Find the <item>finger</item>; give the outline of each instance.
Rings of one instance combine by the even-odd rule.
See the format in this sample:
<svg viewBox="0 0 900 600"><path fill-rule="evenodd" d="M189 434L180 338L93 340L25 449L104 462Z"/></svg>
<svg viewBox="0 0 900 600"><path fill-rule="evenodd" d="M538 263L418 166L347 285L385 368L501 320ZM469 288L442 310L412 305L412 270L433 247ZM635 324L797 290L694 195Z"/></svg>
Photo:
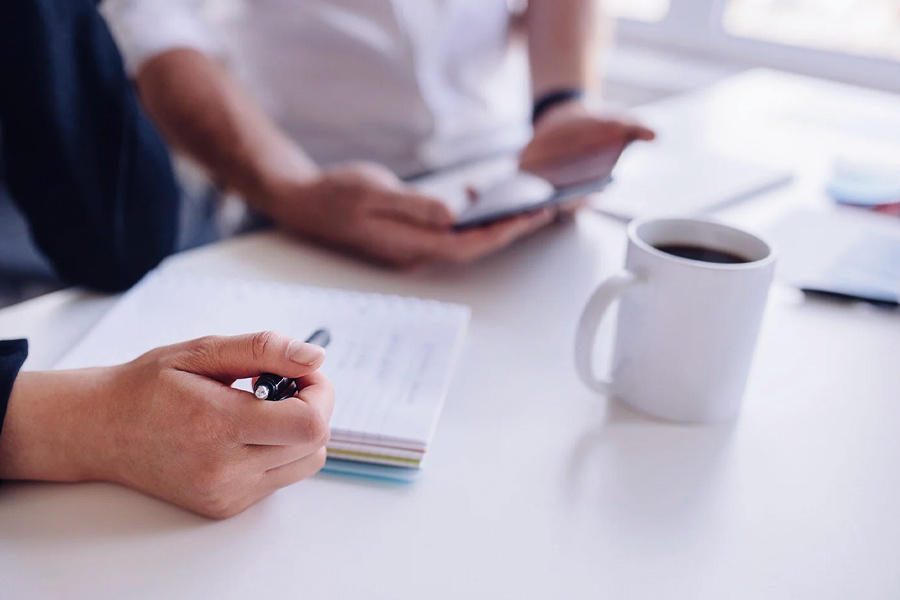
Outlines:
<svg viewBox="0 0 900 600"><path fill-rule="evenodd" d="M452 226L454 220L454 216L447 206L433 197L415 192L409 188L401 190L382 190L374 194L371 205L372 213L376 215L392 218L417 226L439 229L446 229Z"/></svg>
<svg viewBox="0 0 900 600"><path fill-rule="evenodd" d="M599 152L617 146L622 150L628 143L639 140L649 141L655 138L655 132L636 121L628 120L609 122L596 122L586 131L587 135L581 139L585 146L578 152L590 151ZM572 144L577 148L578 144Z"/></svg>
<svg viewBox="0 0 900 600"><path fill-rule="evenodd" d="M532 213L503 220L493 224L459 233L451 231L437 232L386 219L379 228L379 233L386 239L391 239L391 245L382 250L384 259L392 264L408 266L438 261L461 263L471 262L507 246L515 240L528 234L550 223L553 219L553 210L543 209Z"/></svg>
<svg viewBox="0 0 900 600"><path fill-rule="evenodd" d="M321 448L312 455L267 471L263 476L262 485L263 491L266 495L272 491L294 484L320 471L324 465L327 457L325 448ZM265 492L266 488L270 491Z"/></svg>
<svg viewBox="0 0 900 600"><path fill-rule="evenodd" d="M297 379L301 389L296 395L281 401L273 402L258 399L252 394L238 390L231 390L228 406L234 419L238 440L248 445L281 446L302 446L308 454L326 443L330 434L329 425L334 405L334 389L327 377L320 371Z"/></svg>
<svg viewBox="0 0 900 600"><path fill-rule="evenodd" d="M572 181L581 182L607 175L611 172L619 157L630 141L623 125L619 124L622 133L610 136L608 131L598 131L596 135L586 134L565 143L543 144L522 155L520 159L520 168L548 179L556 186L570 185ZM565 175L556 175L556 171L573 172Z"/></svg>
<svg viewBox="0 0 900 600"><path fill-rule="evenodd" d="M609 151L600 153L592 154L564 161L549 163L530 168L529 171L547 180L555 186L563 188L596 180L608 176L613 169L619 156L619 151Z"/></svg>
<svg viewBox="0 0 900 600"><path fill-rule="evenodd" d="M607 120L598 121L598 123L609 122L618 123L623 128L622 132L631 140L639 139L649 141L655 137L655 132L650 128L646 126L635 117L629 114L620 114L611 117Z"/></svg>
<svg viewBox="0 0 900 600"><path fill-rule="evenodd" d="M572 216L580 210L588 205L589 201L589 197L585 196L581 196L572 200L567 201L557 205L558 213L558 218L566 219Z"/></svg>
<svg viewBox="0 0 900 600"><path fill-rule="evenodd" d="M608 131L597 131L596 135L590 136L586 136L581 140L581 144L573 144L569 156L573 158L588 156L595 154L613 156L617 157L627 146L632 140L632 135L637 133L637 128L633 134L631 127L621 124L617 124L615 135L610 135Z"/></svg>
<svg viewBox="0 0 900 600"><path fill-rule="evenodd" d="M335 391L329 379L322 372L316 372L298 379L299 391L294 395L318 412L320 416L324 421L329 422L333 413L335 398Z"/></svg>
<svg viewBox="0 0 900 600"><path fill-rule="evenodd" d="M340 164L325 170L328 172L337 174L354 179L369 187L373 185L389 189L399 189L403 186L403 182L399 179L395 173L382 164L365 161L351 161L346 163Z"/></svg>
<svg viewBox="0 0 900 600"><path fill-rule="evenodd" d="M639 124L636 124L630 128L629 136L631 140L650 141L654 140L656 136L655 131Z"/></svg>
<svg viewBox="0 0 900 600"><path fill-rule="evenodd" d="M451 262L470 262L508 245L516 239L528 234L552 221L553 211L545 209L524 215L503 220L496 223L461 233L426 229L391 219L381 218L377 230L380 239L391 241L376 248L369 248L371 255L393 265L407 267L425 263L442 261Z"/></svg>
<svg viewBox="0 0 900 600"><path fill-rule="evenodd" d="M325 350L318 346L305 343L271 331L235 336L210 336L194 340L175 346L174 366L182 370L207 376L228 384L237 379L255 376L266 372L288 377L297 378L316 371L324 361Z"/></svg>
<svg viewBox="0 0 900 600"><path fill-rule="evenodd" d="M642 140L649 141L655 138L655 132L634 119L625 119L620 122L622 137L629 141Z"/></svg>
<svg viewBox="0 0 900 600"><path fill-rule="evenodd" d="M279 489L289 486L313 475L323 467L326 459L326 454L324 448L315 453L293 462L274 468L263 473L251 495L243 503L245 508L253 505L267 497Z"/></svg>
<svg viewBox="0 0 900 600"><path fill-rule="evenodd" d="M459 233L451 234L444 238L444 242L438 253L438 258L454 262L464 263L471 262L495 252L509 245L516 240L530 234L552 222L555 216L555 210L545 208L532 213L503 220L493 224Z"/></svg>
<svg viewBox="0 0 900 600"><path fill-rule="evenodd" d="M371 220L372 233L369 239L369 243L362 247L369 257L379 262L396 267L410 267L433 261L438 249L446 237L452 233L449 229L443 230L422 227L387 217L382 216Z"/></svg>
<svg viewBox="0 0 900 600"><path fill-rule="evenodd" d="M312 446L306 444L277 446L263 445L251 445L247 446L250 459L256 468L261 471L267 471L305 458L313 454L326 445L328 441L327 436L323 444Z"/></svg>

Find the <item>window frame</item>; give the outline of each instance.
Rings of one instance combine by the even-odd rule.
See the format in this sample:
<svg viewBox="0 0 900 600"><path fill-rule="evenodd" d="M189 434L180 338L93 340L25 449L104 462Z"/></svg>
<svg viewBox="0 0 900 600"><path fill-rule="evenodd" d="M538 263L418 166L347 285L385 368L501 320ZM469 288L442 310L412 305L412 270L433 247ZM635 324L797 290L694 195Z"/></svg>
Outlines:
<svg viewBox="0 0 900 600"><path fill-rule="evenodd" d="M725 30L724 15L728 0L670 0L669 11L660 21L645 22L624 18L617 19L617 33L620 41L637 43L670 51L679 51L748 66L766 66L900 93L900 62L885 58L871 57L818 49L792 46L769 41L744 38L732 35Z"/></svg>

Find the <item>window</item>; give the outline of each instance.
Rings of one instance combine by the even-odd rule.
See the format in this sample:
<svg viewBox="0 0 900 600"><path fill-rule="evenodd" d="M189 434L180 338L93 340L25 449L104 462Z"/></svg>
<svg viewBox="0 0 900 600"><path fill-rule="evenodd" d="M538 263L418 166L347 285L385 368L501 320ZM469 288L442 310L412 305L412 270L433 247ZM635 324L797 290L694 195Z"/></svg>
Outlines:
<svg viewBox="0 0 900 600"><path fill-rule="evenodd" d="M608 13L618 17L618 38L623 42L639 43L672 53L685 52L702 55L736 66L766 66L881 88L900 94L900 0L602 0Z"/></svg>
<svg viewBox="0 0 900 600"><path fill-rule="evenodd" d="M669 0L605 0L604 7L610 15L617 17L642 21L658 21L664 18L669 9Z"/></svg>
<svg viewBox="0 0 900 600"><path fill-rule="evenodd" d="M724 15L725 31L736 36L764 40L777 43L900 60L900 3L896 0L730 0Z"/></svg>

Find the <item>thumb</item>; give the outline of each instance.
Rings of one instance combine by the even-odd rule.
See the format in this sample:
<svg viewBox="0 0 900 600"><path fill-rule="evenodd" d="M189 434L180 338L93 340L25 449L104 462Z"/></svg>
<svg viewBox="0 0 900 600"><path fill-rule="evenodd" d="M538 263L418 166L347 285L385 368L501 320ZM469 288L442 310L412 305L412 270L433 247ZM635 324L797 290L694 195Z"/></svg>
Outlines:
<svg viewBox="0 0 900 600"><path fill-rule="evenodd" d="M638 140L643 141L651 141L655 139L656 133L651 129L639 124L632 124L629 130L629 139L632 141Z"/></svg>
<svg viewBox="0 0 900 600"><path fill-rule="evenodd" d="M411 188L400 190L386 190L377 197L373 204L373 209L376 213L417 226L439 229L449 228L454 222L454 216L444 203L430 196L418 193Z"/></svg>
<svg viewBox="0 0 900 600"><path fill-rule="evenodd" d="M325 350L319 346L305 343L275 332L265 331L257 333L234 336L210 336L186 342L175 347L176 351L175 367L182 370L206 376L230 385L234 380L257 376L265 372L273 373L284 377L298 378L316 371L325 359Z"/></svg>

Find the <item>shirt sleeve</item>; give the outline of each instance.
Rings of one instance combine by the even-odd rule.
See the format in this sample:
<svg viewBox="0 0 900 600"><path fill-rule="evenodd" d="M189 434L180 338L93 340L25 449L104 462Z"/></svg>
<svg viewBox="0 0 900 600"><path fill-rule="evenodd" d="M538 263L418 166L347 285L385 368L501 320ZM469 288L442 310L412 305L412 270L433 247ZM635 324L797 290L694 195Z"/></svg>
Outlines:
<svg viewBox="0 0 900 600"><path fill-rule="evenodd" d="M28 350L27 340L0 340L0 435L2 435L2 428L5 417L8 402L14 382L27 356Z"/></svg>
<svg viewBox="0 0 900 600"><path fill-rule="evenodd" d="M5 182L10 195L28 221L32 237L66 282L114 292L129 287L176 248L179 198L167 147L141 108L112 37L92 0L0 0L0 147L5 165Z"/></svg>
<svg viewBox="0 0 900 600"><path fill-rule="evenodd" d="M132 76L139 69L142 63L154 56L176 48L189 48L213 55L222 55L222 49L217 42L213 31L203 13L203 4L201 0L104 0L101 9L124 56L127 70Z"/></svg>

